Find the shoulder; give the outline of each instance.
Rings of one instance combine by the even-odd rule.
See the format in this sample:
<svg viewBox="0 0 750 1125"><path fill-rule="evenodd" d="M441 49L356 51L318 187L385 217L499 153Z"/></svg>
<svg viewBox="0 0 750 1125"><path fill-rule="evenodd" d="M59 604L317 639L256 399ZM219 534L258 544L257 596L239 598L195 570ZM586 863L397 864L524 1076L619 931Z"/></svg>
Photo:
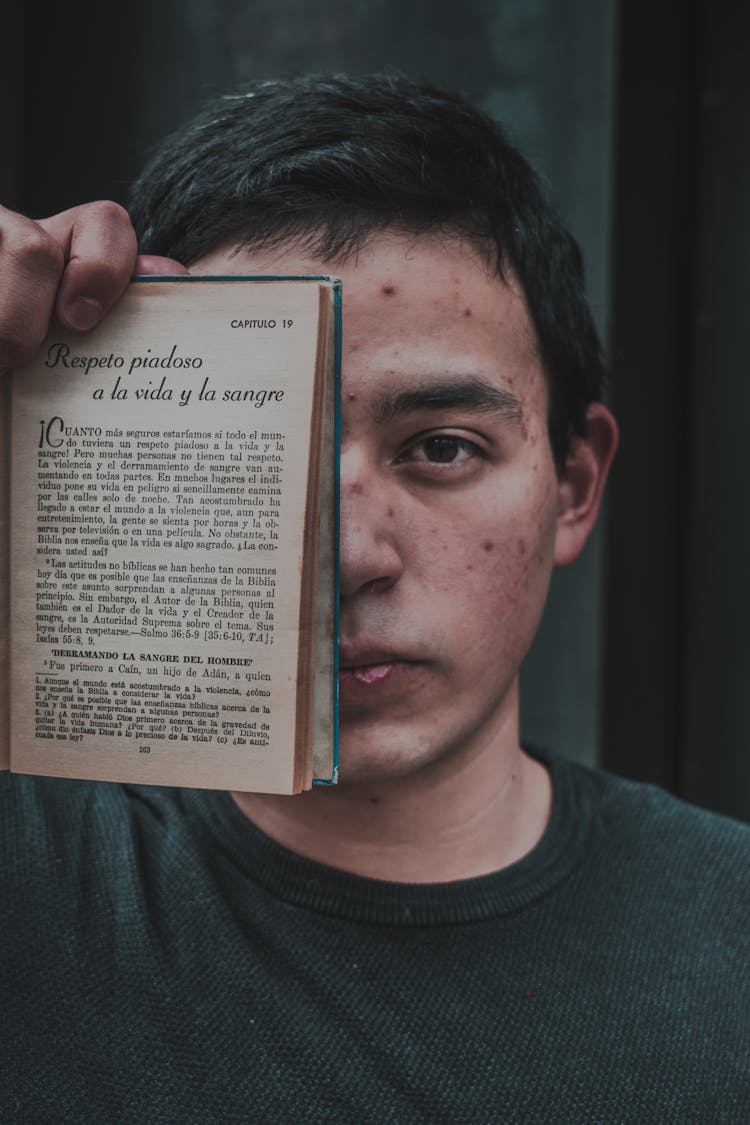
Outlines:
<svg viewBox="0 0 750 1125"><path fill-rule="evenodd" d="M640 853L647 852L679 866L708 862L727 868L727 874L735 873L747 879L747 870L737 869L737 861L750 858L750 825L695 806L654 785L631 781L603 771L574 767L584 773L596 797L601 824L605 831L616 835L626 847Z"/></svg>
<svg viewBox="0 0 750 1125"><path fill-rule="evenodd" d="M179 814L179 793L152 787L126 786L110 783L1 773L0 779L0 869L5 880L44 870L72 871L84 861L96 865L97 857L118 855L136 848L138 838L160 830Z"/></svg>
<svg viewBox="0 0 750 1125"><path fill-rule="evenodd" d="M692 805L655 786L629 781L601 771L570 765L574 786L582 805L589 807L592 827L585 870L591 887L597 886L602 897L611 901L614 913L628 913L643 920L650 918L661 921L677 942L688 930L720 943L724 937L750 951L750 826Z"/></svg>

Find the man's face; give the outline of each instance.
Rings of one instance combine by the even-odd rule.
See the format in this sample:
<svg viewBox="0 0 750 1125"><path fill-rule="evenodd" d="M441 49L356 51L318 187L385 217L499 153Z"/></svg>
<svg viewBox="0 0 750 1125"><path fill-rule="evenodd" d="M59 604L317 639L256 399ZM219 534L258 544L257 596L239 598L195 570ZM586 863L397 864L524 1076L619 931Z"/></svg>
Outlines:
<svg viewBox="0 0 750 1125"><path fill-rule="evenodd" d="M341 475L340 753L342 781L382 779L415 771L452 755L473 756L516 730L518 671L540 618L554 561L560 488L547 435L547 389L526 304L518 285L501 283L475 251L457 240L384 234L372 238L354 258L335 262L312 261L303 250L212 252L191 267L192 273L335 274L343 279L344 320Z"/></svg>

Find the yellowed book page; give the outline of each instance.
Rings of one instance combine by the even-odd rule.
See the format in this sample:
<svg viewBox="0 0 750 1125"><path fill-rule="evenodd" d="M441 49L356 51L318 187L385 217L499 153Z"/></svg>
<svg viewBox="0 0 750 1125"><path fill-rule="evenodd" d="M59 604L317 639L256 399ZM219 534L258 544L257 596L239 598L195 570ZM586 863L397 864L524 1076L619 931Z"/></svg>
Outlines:
<svg viewBox="0 0 750 1125"><path fill-rule="evenodd" d="M12 550L12 769L25 772L151 783L287 792L293 787L299 588L319 298L318 282L200 281L135 283L103 325L85 338L54 331L33 368L14 376L12 502L15 535Z"/></svg>
<svg viewBox="0 0 750 1125"><path fill-rule="evenodd" d="M9 463L10 375L3 371L0 375L0 450L0 769L10 769L10 720L9 697L9 579L9 543L10 539L9 516Z"/></svg>

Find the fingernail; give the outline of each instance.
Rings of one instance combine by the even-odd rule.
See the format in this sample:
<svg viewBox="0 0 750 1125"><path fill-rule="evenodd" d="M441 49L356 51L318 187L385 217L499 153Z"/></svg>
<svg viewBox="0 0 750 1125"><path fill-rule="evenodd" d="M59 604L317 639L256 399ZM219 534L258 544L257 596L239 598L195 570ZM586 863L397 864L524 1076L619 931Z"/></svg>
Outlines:
<svg viewBox="0 0 750 1125"><path fill-rule="evenodd" d="M104 313L103 307L97 299L82 296L75 299L68 305L66 318L70 326L79 331L87 331L96 325Z"/></svg>

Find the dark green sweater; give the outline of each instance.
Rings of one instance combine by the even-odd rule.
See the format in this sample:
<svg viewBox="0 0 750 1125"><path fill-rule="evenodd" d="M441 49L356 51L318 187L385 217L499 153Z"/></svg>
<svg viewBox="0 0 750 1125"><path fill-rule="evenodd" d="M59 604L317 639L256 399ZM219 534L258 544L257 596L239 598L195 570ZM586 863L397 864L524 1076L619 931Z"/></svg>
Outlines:
<svg viewBox="0 0 750 1125"><path fill-rule="evenodd" d="M530 856L498 874L446 885L412 886L362 879L316 865L282 849L254 829L226 795L7 777L0 779L0 821L3 847L0 1021L0 1123L146 1123L428 1123L655 1122L750 1123L750 829L691 808L652 788L638 786L553 759L554 813L546 835Z"/></svg>

